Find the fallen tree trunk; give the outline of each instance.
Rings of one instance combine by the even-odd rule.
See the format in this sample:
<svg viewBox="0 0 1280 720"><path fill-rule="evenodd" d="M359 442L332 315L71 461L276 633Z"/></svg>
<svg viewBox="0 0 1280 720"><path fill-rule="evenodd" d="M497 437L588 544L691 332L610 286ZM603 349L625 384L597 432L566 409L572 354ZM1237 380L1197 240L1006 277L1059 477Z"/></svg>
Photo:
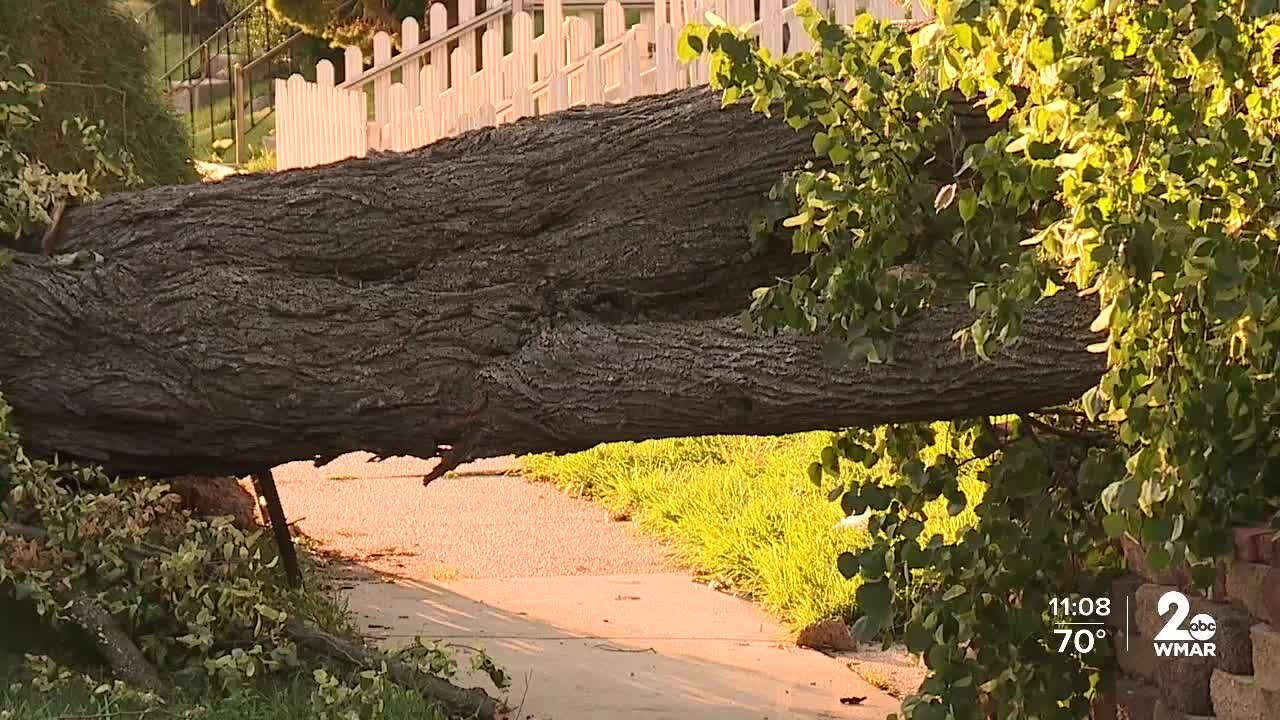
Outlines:
<svg viewBox="0 0 1280 720"><path fill-rule="evenodd" d="M1102 359L1086 352L1090 304L1064 294L1032 311L1024 324L1025 342L988 364L962 357L950 337L970 316L964 307L936 307L903 332L893 366L841 372L822 366L816 341L805 337L750 337L731 318L746 305L748 292L795 267L785 248L746 257L745 218L779 174L797 165L809 151L809 138L740 106L723 111L710 91L691 90L481 130L416 151L207 185L157 188L66 210L52 258L21 252L0 274L0 389L13 405L24 440L35 449L99 461L113 470L154 474L246 474L289 460L333 456L355 449L430 457L448 447L448 462L506 453L580 450L601 442L718 433L762 434L1023 411L1070 400L1097 381Z"/></svg>

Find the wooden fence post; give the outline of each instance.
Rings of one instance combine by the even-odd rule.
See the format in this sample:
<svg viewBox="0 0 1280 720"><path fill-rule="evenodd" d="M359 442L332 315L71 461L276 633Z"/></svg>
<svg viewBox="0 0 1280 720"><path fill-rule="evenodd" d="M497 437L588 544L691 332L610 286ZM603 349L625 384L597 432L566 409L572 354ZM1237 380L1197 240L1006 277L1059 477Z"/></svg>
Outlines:
<svg viewBox="0 0 1280 720"><path fill-rule="evenodd" d="M439 2L431 4L425 19L407 18L400 24L401 55L422 51L423 37L434 43L427 54L396 57L392 35L379 31L373 41L374 65L366 72L360 49L345 50L343 86L334 85L331 65L326 72L318 63L316 84L296 76L276 82L277 168L307 167L368 153L369 149L409 150L472 127L560 110L582 103L625 101L649 92L667 92L708 81L708 64L705 55L687 66L676 60L676 41L687 21L701 21L708 8L735 25L757 22L759 44L778 56L812 49L812 43L795 12L795 0L655 0L643 11L641 24L628 28L626 8L617 0L603 0L586 14L565 15L564 0L543 0L544 32L536 38L527 0L514 0L502 5L486 0L485 22L478 27L449 27L447 6ZM235 65L233 117L237 164L247 161L248 148L245 138L253 119L247 81L254 68ZM814 0L816 7L846 24L864 7L880 17L898 17L904 13L896 0ZM458 24L475 24L479 0L458 0ZM605 52L595 46L594 19L602 14ZM511 53L505 53L503 29L507 12L511 13ZM403 80L393 84L391 65L399 68Z"/></svg>
<svg viewBox="0 0 1280 720"><path fill-rule="evenodd" d="M544 51L549 63L544 76L550 78L556 72L563 68L566 62L566 48L564 38L564 17L562 0L544 0Z"/></svg>
<svg viewBox="0 0 1280 720"><path fill-rule="evenodd" d="M276 170L282 170L289 169L290 145L294 137L292 125L293 116L292 102L287 90L287 82L282 79L275 79L273 83L276 103Z"/></svg>
<svg viewBox="0 0 1280 720"><path fill-rule="evenodd" d="M408 106L410 110L420 104L419 87L420 59L415 57L411 59L405 64L401 66L401 83L406 89ZM407 54L417 48L420 42L420 27L418 21L412 17L407 17L402 21L401 30L401 54Z"/></svg>
<svg viewBox="0 0 1280 720"><path fill-rule="evenodd" d="M234 92L233 123L234 121L235 163L241 166L245 161L245 136L246 132L245 109L245 75L242 64L238 62L234 64L233 76ZM248 110L252 113L252 107Z"/></svg>
<svg viewBox="0 0 1280 720"><path fill-rule="evenodd" d="M389 121L389 94L391 82L390 74L383 73L376 76L373 81L374 99L374 120L380 127ZM373 40L374 58L374 69L388 62L391 58L392 46L391 38L385 31L376 33Z"/></svg>
<svg viewBox="0 0 1280 720"><path fill-rule="evenodd" d="M583 86L585 91L583 99L584 104L588 105L601 104L604 100L604 79L602 71L600 53L592 52L587 57L581 74Z"/></svg>

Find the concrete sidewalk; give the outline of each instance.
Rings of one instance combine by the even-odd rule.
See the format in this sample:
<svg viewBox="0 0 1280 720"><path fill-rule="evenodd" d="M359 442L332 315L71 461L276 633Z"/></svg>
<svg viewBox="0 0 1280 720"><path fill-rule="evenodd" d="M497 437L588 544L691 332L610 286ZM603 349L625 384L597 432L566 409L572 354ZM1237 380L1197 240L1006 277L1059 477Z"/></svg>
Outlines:
<svg viewBox="0 0 1280 720"><path fill-rule="evenodd" d="M408 458L372 465L350 455L320 470L299 463L277 469L284 507L308 536L356 562L339 584L370 638L391 646L420 637L453 643L459 651L460 683L495 690L484 675L465 670L472 650L484 650L513 678L506 696L521 720L678 719L852 718L878 720L897 710L898 701L866 683L842 660L793 646L780 626L749 602L713 590L674 570L660 547L588 502L566 497L551 487L496 473L509 467L490 462L422 488L418 476L429 464ZM843 704L840 698L863 698L856 704Z"/></svg>

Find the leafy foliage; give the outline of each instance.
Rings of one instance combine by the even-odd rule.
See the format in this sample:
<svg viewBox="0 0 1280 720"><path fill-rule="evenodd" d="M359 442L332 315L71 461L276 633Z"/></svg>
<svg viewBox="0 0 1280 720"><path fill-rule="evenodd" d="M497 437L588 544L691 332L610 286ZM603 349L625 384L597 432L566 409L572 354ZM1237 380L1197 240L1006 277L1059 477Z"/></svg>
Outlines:
<svg viewBox="0 0 1280 720"><path fill-rule="evenodd" d="M74 173L94 167L79 142L69 142L64 127L69 123L72 131L79 122L96 128L97 144L107 157L118 159L127 153L134 175L145 185L189 182L195 179L185 127L176 116L150 65L145 32L139 24L123 13L121 2L97 0L7 0L0 4L0 46L10 54L3 73L8 80L14 64L27 63L41 87L39 116L44 122L21 128L21 136L8 136L20 153L38 159L56 173ZM101 177L98 189L108 192L129 187L126 176ZM10 104L16 100L7 94L0 94L0 103Z"/></svg>
<svg viewBox="0 0 1280 720"><path fill-rule="evenodd" d="M41 125L40 114L45 86L35 80L35 73L30 65L14 62L8 50L0 47L0 237L12 239L28 234L50 223L52 207L58 202L93 200L98 196L97 188L105 182L136 184L138 180L127 152L105 148L103 128L78 117L64 119L60 129L65 151L78 156L77 170L57 172L29 155L32 136Z"/></svg>
<svg viewBox="0 0 1280 720"><path fill-rule="evenodd" d="M954 429L992 459L977 525L952 546L923 535L922 507L936 497L962 508L954 454L920 459L932 433L919 425L845 434L822 454L817 476L838 472L837 458L893 465L898 480L888 487L857 486L840 498L846 512L876 511L874 547L839 560L846 576L859 575L860 632L874 636L888 621L893 590L924 567L940 573L942 585L913 606L905 639L929 663L930 679L902 708L914 720L978 717L994 706L1002 717L1081 718L1110 664L1103 651L1081 657L1050 648L1048 598L1099 593L1101 577L1117 565L1112 541L1125 534L1143 543L1156 569L1186 562L1201 585L1210 585L1234 524L1275 516L1280 495L1280 242L1280 182L1274 138L1280 136L1280 21L1274 2L1215 3L1108 0L937 0L935 21L914 29L865 16L842 28L807 8L802 11L816 51L780 59L757 47L746 30L719 22L687 29L679 43L686 58L709 51L712 83L724 90L726 103L748 96L756 108L813 133L816 158L778 182L770 208L752 223L761 244L783 235L811 261L804 272L756 293L749 319L767 330L797 330L826 336L837 361L880 363L893 359L895 331L932 303L968 302L976 319L955 335L965 349L985 358L1018 341L1026 309L1057 292L1073 292L1098 303L1095 352L1106 354L1106 373L1075 407L956 423Z"/></svg>
<svg viewBox="0 0 1280 720"><path fill-rule="evenodd" d="M399 29L399 22L406 17L425 18L428 0L267 0L273 12L311 34L331 40L335 45L350 46L368 46L374 33L382 30L394 35ZM449 3L453 6L451 16L456 18L456 3Z"/></svg>
<svg viewBox="0 0 1280 720"><path fill-rule="evenodd" d="M6 614L29 615L45 635L51 631L73 638L64 602L70 592L85 592L112 615L161 673L184 688L204 688L211 703L258 697L260 684L305 680L310 687L308 716L336 720L384 718L388 704L413 708L413 717L445 717L427 701L391 681L385 668L364 668L353 672L300 650L286 630L290 618L301 618L354 640L357 636L341 609L323 596L283 589L275 568L278 560L258 531L241 530L225 517L206 520L190 517L166 485L140 479L111 479L95 468L54 464L28 457L11 425L10 409L0 397L0 600ZM53 647L63 655L56 660L39 655L29 658L27 683L36 691L74 693L87 683L95 706L107 709L157 707L181 698L160 698L67 667L84 661L59 642ZM398 652L396 658L427 673L449 678L457 668L446 646L418 641ZM502 672L484 654L473 655L473 666L505 684ZM46 536L36 539L15 531L23 527L40 529Z"/></svg>

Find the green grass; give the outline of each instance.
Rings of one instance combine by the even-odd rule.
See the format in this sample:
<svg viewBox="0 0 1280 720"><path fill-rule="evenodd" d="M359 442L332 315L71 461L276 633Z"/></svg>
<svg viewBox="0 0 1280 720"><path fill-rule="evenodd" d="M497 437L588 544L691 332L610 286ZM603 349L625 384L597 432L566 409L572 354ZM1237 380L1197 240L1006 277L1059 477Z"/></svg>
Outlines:
<svg viewBox="0 0 1280 720"><path fill-rule="evenodd" d="M229 116L229 105L227 114L211 126L207 124L209 115L207 109L197 112L198 116L202 115L205 124L201 124L198 117L194 138L193 156L197 159L233 162L235 153L233 145L219 152L213 146L214 142L234 138L234 122ZM246 157L252 157L261 154L263 139L274 130L275 117L271 108L265 108L253 114L258 123L245 133Z"/></svg>
<svg viewBox="0 0 1280 720"><path fill-rule="evenodd" d="M195 109L193 115L197 128L228 123L234 118L233 103L232 97L223 97L215 100L208 105Z"/></svg>
<svg viewBox="0 0 1280 720"><path fill-rule="evenodd" d="M246 162L241 169L247 173L254 173L271 172L275 171L277 163L275 151L263 150Z"/></svg>
<svg viewBox="0 0 1280 720"><path fill-rule="evenodd" d="M736 436L716 436L602 445L586 452L561 456L539 455L522 458L524 472L532 478L550 481L567 491L595 499L613 512L630 514L645 531L668 543L676 558L694 572L720 581L749 596L795 630L827 617L856 618L856 582L846 581L835 568L839 552L867 547L871 537L861 528L836 528L843 515L838 504L826 500L830 482L820 490L807 480L805 469L825 445L829 434L820 432L771 438ZM949 516L941 499L930 506L924 539L937 532L949 543L976 520L971 507L982 497L983 485L974 477L980 463L972 462L963 468L961 482L971 506L954 518ZM860 482L882 479L884 471L846 464L845 479Z"/></svg>

